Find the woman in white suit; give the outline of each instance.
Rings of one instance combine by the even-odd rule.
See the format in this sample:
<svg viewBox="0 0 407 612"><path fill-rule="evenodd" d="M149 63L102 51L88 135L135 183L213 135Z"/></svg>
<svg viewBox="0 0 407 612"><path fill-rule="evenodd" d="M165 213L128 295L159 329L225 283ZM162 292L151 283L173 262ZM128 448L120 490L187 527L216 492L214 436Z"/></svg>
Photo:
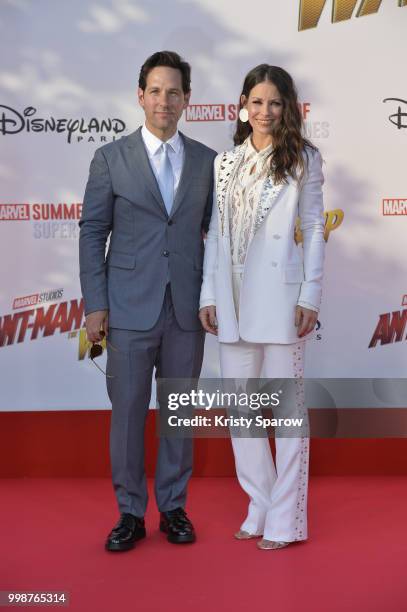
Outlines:
<svg viewBox="0 0 407 612"><path fill-rule="evenodd" d="M213 211L205 249L203 280L200 302L200 319L206 331L218 335L222 378L259 378L262 371L265 378L302 378L304 362L304 342L315 327L320 304L324 254L323 178L321 154L302 134L302 122L295 86L289 74L283 68L262 64L250 71L244 80L233 150L220 153L215 160L216 189ZM281 548L292 542L307 539L307 502L309 437L276 437L276 465L274 465L268 438L232 437L238 480L250 499L247 515L235 537L242 539L264 536L257 544L260 549ZM297 240L296 222L299 216L303 246Z"/></svg>

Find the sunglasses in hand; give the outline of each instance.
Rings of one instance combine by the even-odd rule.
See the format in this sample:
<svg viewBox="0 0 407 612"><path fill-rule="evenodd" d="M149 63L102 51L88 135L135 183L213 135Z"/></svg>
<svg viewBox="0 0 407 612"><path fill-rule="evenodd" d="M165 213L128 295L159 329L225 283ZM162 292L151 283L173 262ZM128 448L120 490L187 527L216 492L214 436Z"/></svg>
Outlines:
<svg viewBox="0 0 407 612"><path fill-rule="evenodd" d="M92 345L90 349L90 357L95 366L108 378L113 378L114 376L109 375L93 360L103 354L103 346L99 342L103 341L106 335L104 331L100 329L101 340L98 342L92 342ZM117 351L117 350L106 338L106 341L113 350Z"/></svg>

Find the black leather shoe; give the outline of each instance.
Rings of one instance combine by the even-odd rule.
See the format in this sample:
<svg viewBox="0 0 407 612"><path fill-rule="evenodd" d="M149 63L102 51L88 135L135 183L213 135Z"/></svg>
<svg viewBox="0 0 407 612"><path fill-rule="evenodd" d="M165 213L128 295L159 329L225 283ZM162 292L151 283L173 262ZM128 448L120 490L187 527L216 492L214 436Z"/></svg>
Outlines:
<svg viewBox="0 0 407 612"><path fill-rule="evenodd" d="M161 513L160 518L160 531L166 533L168 541L172 543L190 543L195 542L196 537L193 525L186 515L185 511L181 507L173 510Z"/></svg>
<svg viewBox="0 0 407 612"><path fill-rule="evenodd" d="M135 542L145 537L146 533L144 519L128 513L122 513L120 519L108 536L105 546L106 550L113 551L124 551L132 549L134 546Z"/></svg>

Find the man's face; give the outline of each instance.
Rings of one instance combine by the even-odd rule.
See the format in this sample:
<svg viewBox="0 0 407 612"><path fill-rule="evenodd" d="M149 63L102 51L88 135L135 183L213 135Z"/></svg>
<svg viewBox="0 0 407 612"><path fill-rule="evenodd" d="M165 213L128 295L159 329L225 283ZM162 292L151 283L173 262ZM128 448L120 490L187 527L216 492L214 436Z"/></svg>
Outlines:
<svg viewBox="0 0 407 612"><path fill-rule="evenodd" d="M139 101L145 112L147 128L160 138L164 137L168 139L175 133L178 123L183 111L189 103L190 93L184 94L182 87L182 79L180 70L168 67L159 66L152 69L149 73L147 77L146 87L144 91L139 87L138 94Z"/></svg>

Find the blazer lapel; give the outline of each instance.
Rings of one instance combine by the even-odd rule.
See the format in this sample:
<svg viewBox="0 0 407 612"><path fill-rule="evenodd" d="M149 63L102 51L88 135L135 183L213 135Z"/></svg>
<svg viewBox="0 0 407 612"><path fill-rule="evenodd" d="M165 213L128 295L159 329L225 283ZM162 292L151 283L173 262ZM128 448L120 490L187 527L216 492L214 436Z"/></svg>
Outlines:
<svg viewBox="0 0 407 612"><path fill-rule="evenodd" d="M195 152L194 147L189 140L180 131L180 135L183 141L184 147L184 161L179 182L170 215L172 217L178 209L187 193L190 185L193 173L196 169Z"/></svg>
<svg viewBox="0 0 407 612"><path fill-rule="evenodd" d="M160 189L150 163L141 134L141 127L138 130L129 136L127 145L131 163L131 167L136 169L143 179L144 183L151 193L160 209L167 216L167 212L161 194Z"/></svg>
<svg viewBox="0 0 407 612"><path fill-rule="evenodd" d="M275 185L271 176L268 176L264 181L259 200L257 206L253 230L253 235L257 232L275 204L280 193L287 185L286 183L280 183Z"/></svg>
<svg viewBox="0 0 407 612"><path fill-rule="evenodd" d="M216 185L216 193L217 205L219 210L221 222L221 229L222 235L225 235L225 227L228 222L227 197L228 189L232 179L245 150L245 146L241 146L229 151L225 151L221 160Z"/></svg>

